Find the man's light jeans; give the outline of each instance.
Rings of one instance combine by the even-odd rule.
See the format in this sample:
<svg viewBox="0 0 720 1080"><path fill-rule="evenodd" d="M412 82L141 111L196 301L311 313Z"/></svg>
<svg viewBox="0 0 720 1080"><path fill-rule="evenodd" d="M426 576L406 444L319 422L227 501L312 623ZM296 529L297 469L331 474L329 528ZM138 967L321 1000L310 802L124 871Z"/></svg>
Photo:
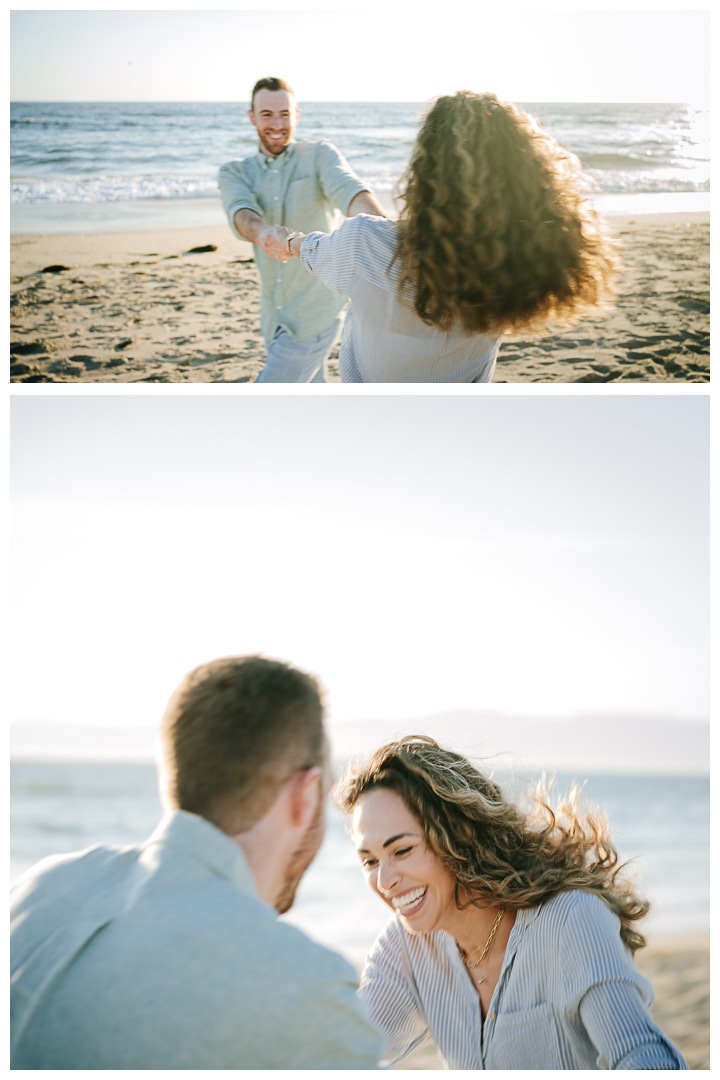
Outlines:
<svg viewBox="0 0 720 1080"><path fill-rule="evenodd" d="M328 329L315 337L305 340L295 340L284 328L278 328L271 343L265 339L267 353L264 366L255 382L294 383L327 383L327 358L341 335L346 312L342 312L333 322Z"/></svg>

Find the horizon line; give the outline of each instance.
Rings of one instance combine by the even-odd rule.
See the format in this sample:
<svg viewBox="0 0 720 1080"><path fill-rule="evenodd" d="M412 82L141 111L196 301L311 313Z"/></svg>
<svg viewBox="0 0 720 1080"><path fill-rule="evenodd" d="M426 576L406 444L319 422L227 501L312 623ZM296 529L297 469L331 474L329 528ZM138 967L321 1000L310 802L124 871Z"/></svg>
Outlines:
<svg viewBox="0 0 720 1080"><path fill-rule="evenodd" d="M627 767L593 769L584 765L563 764L555 766L530 761L518 764L500 763L495 767L494 772L510 771L515 773L519 771L538 770L560 775L567 775L571 772L579 771L588 776L619 776L638 777L642 776L665 777L710 777L710 769L690 768L672 771L665 767L642 769ZM158 760L147 757L128 758L114 757L49 757L17 755L10 753L10 763L20 764L115 765L147 765L157 768ZM353 760L357 755L338 755L337 761L342 762Z"/></svg>
<svg viewBox="0 0 720 1080"><path fill-rule="evenodd" d="M494 706L484 706L458 705L445 708L416 717L389 718L381 715L367 716L340 717L330 714L326 716L327 722L339 724L380 723L392 725L429 721L453 714L499 715L510 718L554 723L572 720L581 717L615 717L664 720L680 723L693 723L710 724L711 720L709 713L705 715L661 712L652 709L642 710L628 706L609 709L599 709L588 706L580 706L568 712L558 713L535 713L521 712ZM10 726L29 723L42 723L91 728L100 731L125 731L134 730L155 731L154 724L119 725L79 720L67 720L38 716L25 716L10 720Z"/></svg>
<svg viewBox="0 0 720 1080"><path fill-rule="evenodd" d="M121 99L112 98L104 99L31 98L11 99L10 104L173 104L234 104L247 106L249 102L237 99L137 99L133 98ZM639 100L631 101L566 99L568 100L546 99L529 100L515 99L522 104L542 104L546 105L559 104L622 105L681 105L692 106L700 104L692 101L655 101ZM413 99L327 99L297 99L299 104L370 104L374 105L389 104L425 104L440 95L433 95L433 97L421 100Z"/></svg>

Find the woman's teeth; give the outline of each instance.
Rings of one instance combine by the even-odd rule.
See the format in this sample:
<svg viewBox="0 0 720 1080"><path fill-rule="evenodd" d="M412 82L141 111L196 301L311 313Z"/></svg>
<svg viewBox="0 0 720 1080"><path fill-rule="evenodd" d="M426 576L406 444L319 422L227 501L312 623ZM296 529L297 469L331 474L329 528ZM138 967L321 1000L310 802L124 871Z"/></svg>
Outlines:
<svg viewBox="0 0 720 1080"><path fill-rule="evenodd" d="M395 909L401 913L406 914L416 908L422 900L425 894L427 887L422 887L414 890L399 897L393 898L392 903Z"/></svg>

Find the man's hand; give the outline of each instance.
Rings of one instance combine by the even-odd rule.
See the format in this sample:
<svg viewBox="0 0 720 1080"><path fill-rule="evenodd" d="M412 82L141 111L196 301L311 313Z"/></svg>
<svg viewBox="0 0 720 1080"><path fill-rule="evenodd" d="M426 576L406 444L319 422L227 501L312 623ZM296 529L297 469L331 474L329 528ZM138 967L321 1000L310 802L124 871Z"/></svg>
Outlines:
<svg viewBox="0 0 720 1080"><path fill-rule="evenodd" d="M258 240L263 249L267 255L284 263L291 257L287 245L287 238L293 234L294 230L284 226L266 226L259 235Z"/></svg>
<svg viewBox="0 0 720 1080"><path fill-rule="evenodd" d="M294 231L286 227L269 225L254 211L244 208L235 212L234 219L235 225L240 235L254 244L261 246L267 255L280 261L285 262L291 257L287 249L287 237Z"/></svg>

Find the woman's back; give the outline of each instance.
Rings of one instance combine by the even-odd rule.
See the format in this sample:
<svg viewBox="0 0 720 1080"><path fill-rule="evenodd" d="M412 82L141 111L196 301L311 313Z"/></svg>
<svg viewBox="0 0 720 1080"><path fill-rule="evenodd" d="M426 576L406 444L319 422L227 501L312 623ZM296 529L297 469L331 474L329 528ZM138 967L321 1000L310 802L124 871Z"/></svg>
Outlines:
<svg viewBox="0 0 720 1080"><path fill-rule="evenodd" d="M619 266L615 240L608 235L584 191L580 163L537 127L533 119L513 104L499 102L494 95L465 92L439 98L426 116L405 175L404 205L397 223L358 214L330 236L312 234L301 243L300 256L305 266L329 286L352 297L340 355L341 377L348 382L490 382L503 333L545 332L550 325L571 325L606 306L614 294L613 282Z"/></svg>
<svg viewBox="0 0 720 1080"><path fill-rule="evenodd" d="M399 216L398 281L422 321L445 329L460 325L470 332L519 333L546 331L549 325L572 325L582 317L605 307L614 294L613 283L619 264L615 241L607 234L584 189L580 162L540 129L530 115L513 104L499 102L495 95L464 92L438 98L425 119L404 177L404 205Z"/></svg>
<svg viewBox="0 0 720 1080"><path fill-rule="evenodd" d="M303 242L300 256L304 265L330 287L349 296L352 302L347 318L340 354L340 371L343 382L489 382L492 377L500 341L499 335L468 333L459 327L446 332L423 322L411 307L404 304L398 299L398 271L393 261L397 245L397 224L387 219L358 215L349 219L331 235L312 233Z"/></svg>

